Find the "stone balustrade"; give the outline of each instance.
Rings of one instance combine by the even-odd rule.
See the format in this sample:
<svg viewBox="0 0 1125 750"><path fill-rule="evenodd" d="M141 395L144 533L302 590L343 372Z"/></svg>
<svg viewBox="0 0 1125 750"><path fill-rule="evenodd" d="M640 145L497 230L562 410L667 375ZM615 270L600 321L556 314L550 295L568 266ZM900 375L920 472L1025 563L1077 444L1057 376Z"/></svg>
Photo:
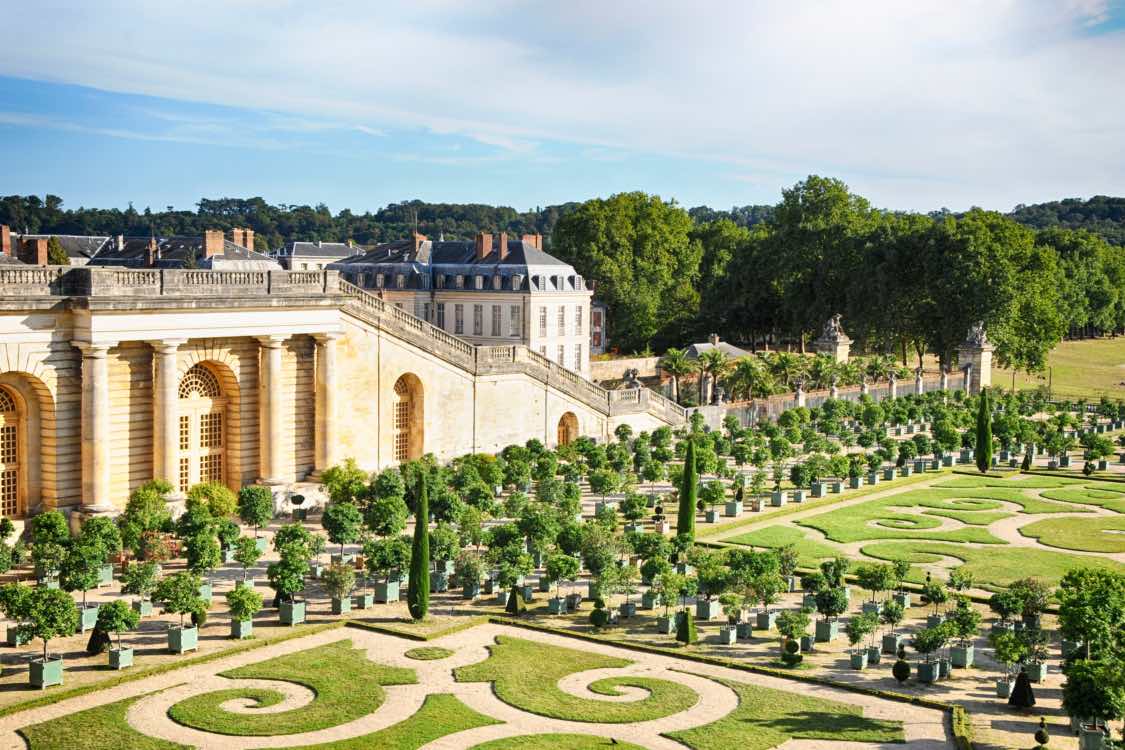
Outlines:
<svg viewBox="0 0 1125 750"><path fill-rule="evenodd" d="M139 269L112 267L17 266L0 268L0 297L40 297L63 296L108 297L163 297L234 296L242 298L249 296L297 296L339 293L339 277L336 271L203 270L183 269Z"/></svg>

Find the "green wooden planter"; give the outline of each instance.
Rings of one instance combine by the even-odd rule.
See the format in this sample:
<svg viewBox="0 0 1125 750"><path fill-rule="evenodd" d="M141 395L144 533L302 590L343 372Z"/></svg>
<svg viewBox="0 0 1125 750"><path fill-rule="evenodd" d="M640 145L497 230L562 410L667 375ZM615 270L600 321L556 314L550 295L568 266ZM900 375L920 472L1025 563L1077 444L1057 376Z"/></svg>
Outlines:
<svg viewBox="0 0 1125 750"><path fill-rule="evenodd" d="M231 621L230 638L239 640L251 637L253 633L253 619Z"/></svg>
<svg viewBox="0 0 1125 750"><path fill-rule="evenodd" d="M567 610L565 599L556 597L548 600L548 610L550 614L565 614Z"/></svg>
<svg viewBox="0 0 1125 750"><path fill-rule="evenodd" d="M826 621L822 620L818 620L815 625L815 634L817 642L829 642L834 640L838 637L840 624L837 620Z"/></svg>
<svg viewBox="0 0 1125 750"><path fill-rule="evenodd" d="M905 640L904 636L899 634L884 634L882 637L882 653L890 655L897 655L899 649L903 644Z"/></svg>
<svg viewBox="0 0 1125 750"><path fill-rule="evenodd" d="M80 623L80 632L84 633L94 628L96 624L98 615L99 605L87 605L84 609L79 605Z"/></svg>
<svg viewBox="0 0 1125 750"><path fill-rule="evenodd" d="M152 614L153 610L153 605L151 601L146 599L135 600L131 603L132 609L138 613L142 617L144 617Z"/></svg>
<svg viewBox="0 0 1125 750"><path fill-rule="evenodd" d="M375 601L384 603L398 601L400 597L400 585L398 581L388 581L386 582L376 583L373 588Z"/></svg>
<svg viewBox="0 0 1125 750"><path fill-rule="evenodd" d="M341 554L335 554L331 555L331 560L333 564L339 565L352 563L354 559L354 554L348 553Z"/></svg>
<svg viewBox="0 0 1125 750"><path fill-rule="evenodd" d="M31 640L26 636L21 634L18 629L18 625L12 624L7 627L6 640L8 646L15 647L21 646L26 644Z"/></svg>
<svg viewBox="0 0 1125 750"><path fill-rule="evenodd" d="M173 653L180 654L184 653L189 650L197 650L198 646L198 627L180 627L176 626L168 629L167 637L169 650Z"/></svg>
<svg viewBox="0 0 1125 750"><path fill-rule="evenodd" d="M367 609L373 606L374 600L374 595L371 593L362 593L354 596L354 607L357 609Z"/></svg>
<svg viewBox="0 0 1125 750"><path fill-rule="evenodd" d="M917 677L920 682L931 684L937 681L939 677L939 664L936 662L922 662L917 665Z"/></svg>
<svg viewBox="0 0 1125 750"><path fill-rule="evenodd" d="M221 550L222 557L222 561L225 565L234 561L234 549L228 547Z"/></svg>
<svg viewBox="0 0 1125 750"><path fill-rule="evenodd" d="M306 602L302 601L296 601L292 602L281 602L279 609L280 620L282 624L291 626L305 622L306 610Z"/></svg>
<svg viewBox="0 0 1125 750"><path fill-rule="evenodd" d="M110 585L113 583L114 567L112 563L103 564L99 569L99 575L98 586L100 587Z"/></svg>
<svg viewBox="0 0 1125 750"><path fill-rule="evenodd" d="M260 553L264 553L267 548L267 538L259 536L255 538L256 547Z"/></svg>
<svg viewBox="0 0 1125 750"><path fill-rule="evenodd" d="M337 615L345 614L350 612L352 608L352 602L351 597L342 598L340 599L333 597L331 600L331 604L332 614Z"/></svg>
<svg viewBox="0 0 1125 750"><path fill-rule="evenodd" d="M307 520L307 509L302 507L295 507L292 511L292 516L293 520L298 521L303 521Z"/></svg>
<svg viewBox="0 0 1125 750"><path fill-rule="evenodd" d="M32 686L41 689L52 686L63 684L63 661L61 657L49 657L44 661L42 656L31 660L29 671L29 681Z"/></svg>
<svg viewBox="0 0 1125 750"><path fill-rule="evenodd" d="M850 652L850 663L853 670L864 670L868 665L868 654L865 648L862 650L858 650Z"/></svg>
<svg viewBox="0 0 1125 750"><path fill-rule="evenodd" d="M199 596L209 605L213 602L213 588L211 583L205 582L200 585L198 590Z"/></svg>
<svg viewBox="0 0 1125 750"><path fill-rule="evenodd" d="M119 670L133 666L134 649L130 648L121 648L119 649L110 649L108 653L109 665L112 669Z"/></svg>
<svg viewBox="0 0 1125 750"><path fill-rule="evenodd" d="M481 586L479 584L467 584L462 587L462 598L466 600L472 600L477 598L481 592Z"/></svg>
<svg viewBox="0 0 1125 750"><path fill-rule="evenodd" d="M766 631L774 629L778 613L773 611L763 611L756 613L756 629Z"/></svg>
<svg viewBox="0 0 1125 750"><path fill-rule="evenodd" d="M433 593L440 593L448 591L449 585L449 577L446 572L440 570L436 571L432 571L430 575L430 591Z"/></svg>
<svg viewBox="0 0 1125 750"><path fill-rule="evenodd" d="M974 660L974 645L966 646L954 646L950 648L950 655L953 667L962 668L972 667Z"/></svg>

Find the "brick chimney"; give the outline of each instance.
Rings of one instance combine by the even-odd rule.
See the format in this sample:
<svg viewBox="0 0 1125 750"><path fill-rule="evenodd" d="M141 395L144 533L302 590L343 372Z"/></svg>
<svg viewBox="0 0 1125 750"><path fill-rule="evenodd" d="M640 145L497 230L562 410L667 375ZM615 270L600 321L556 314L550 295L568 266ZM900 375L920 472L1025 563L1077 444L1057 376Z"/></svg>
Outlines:
<svg viewBox="0 0 1125 750"><path fill-rule="evenodd" d="M421 244L427 240L426 236L415 231L413 233L413 244L414 252L417 253L419 249Z"/></svg>
<svg viewBox="0 0 1125 750"><path fill-rule="evenodd" d="M244 238L243 229L236 227L230 230L230 238L232 243L241 247L244 246Z"/></svg>
<svg viewBox="0 0 1125 750"><path fill-rule="evenodd" d="M479 232L476 237L475 244L475 259L479 262L492 253L493 238L491 233Z"/></svg>
<svg viewBox="0 0 1125 750"><path fill-rule="evenodd" d="M205 230L204 234L203 253L203 258L209 258L218 255L222 255L224 251L224 233L220 230Z"/></svg>
<svg viewBox="0 0 1125 750"><path fill-rule="evenodd" d="M508 236L506 232L499 233L498 252L498 258L502 261L509 255Z"/></svg>
<svg viewBox="0 0 1125 750"><path fill-rule="evenodd" d="M243 236L244 242L243 247L250 251L254 251L254 230L247 228L243 228Z"/></svg>
<svg viewBox="0 0 1125 750"><path fill-rule="evenodd" d="M44 238L37 238L33 239L25 239L22 243L22 249L18 259L28 264L44 266L48 264L48 239Z"/></svg>
<svg viewBox="0 0 1125 750"><path fill-rule="evenodd" d="M0 225L0 254L6 255L12 258L11 232L9 225Z"/></svg>
<svg viewBox="0 0 1125 750"><path fill-rule="evenodd" d="M542 238L541 234L536 233L534 234L524 234L521 238L523 242L530 244L537 250L542 250Z"/></svg>
<svg viewBox="0 0 1125 750"><path fill-rule="evenodd" d="M155 264L159 257L158 243L154 237L150 237L146 250L146 267L150 268L155 267Z"/></svg>
<svg viewBox="0 0 1125 750"><path fill-rule="evenodd" d="M717 334L713 333L709 335L708 340L711 345L716 346L720 343L720 338Z"/></svg>

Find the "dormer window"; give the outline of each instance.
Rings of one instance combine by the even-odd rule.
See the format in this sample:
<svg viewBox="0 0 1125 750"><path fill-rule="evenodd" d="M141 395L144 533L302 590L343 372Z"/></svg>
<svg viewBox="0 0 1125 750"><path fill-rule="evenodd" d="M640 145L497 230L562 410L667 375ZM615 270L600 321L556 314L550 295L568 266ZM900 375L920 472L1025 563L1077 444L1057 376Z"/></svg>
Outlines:
<svg viewBox="0 0 1125 750"><path fill-rule="evenodd" d="M474 288L481 291L484 287L484 277L480 275L476 275L474 278Z"/></svg>
<svg viewBox="0 0 1125 750"><path fill-rule="evenodd" d="M396 286L399 290L405 288L406 284L406 278L404 274L396 274Z"/></svg>
<svg viewBox="0 0 1125 750"><path fill-rule="evenodd" d="M457 274L455 278L455 289L464 289L464 283L465 279L464 275Z"/></svg>
<svg viewBox="0 0 1125 750"><path fill-rule="evenodd" d="M385 274L381 273L377 273L375 279L377 289L378 288L383 288L385 284Z"/></svg>
<svg viewBox="0 0 1125 750"><path fill-rule="evenodd" d="M438 274L436 277L436 287L439 289L444 289L446 285L446 278L447 278L445 274Z"/></svg>
<svg viewBox="0 0 1125 750"><path fill-rule="evenodd" d="M499 274L493 275L493 290L502 290L503 277Z"/></svg>
<svg viewBox="0 0 1125 750"><path fill-rule="evenodd" d="M513 275L512 278L512 290L517 291L521 289L523 282L523 275Z"/></svg>

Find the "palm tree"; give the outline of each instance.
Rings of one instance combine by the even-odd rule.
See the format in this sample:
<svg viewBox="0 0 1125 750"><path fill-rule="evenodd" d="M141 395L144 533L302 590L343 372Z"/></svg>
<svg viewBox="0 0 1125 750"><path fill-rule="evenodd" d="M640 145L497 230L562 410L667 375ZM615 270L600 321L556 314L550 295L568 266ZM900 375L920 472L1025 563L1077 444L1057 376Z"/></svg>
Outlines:
<svg viewBox="0 0 1125 750"><path fill-rule="evenodd" d="M839 380L842 385L856 385L860 384L865 371L865 363L861 360L851 360L837 365L837 373Z"/></svg>
<svg viewBox="0 0 1125 750"><path fill-rule="evenodd" d="M700 375L700 405L704 405L704 390L706 377L709 377L716 388L721 378L725 375L731 365L731 360L725 353L717 349L710 349L700 354L697 365Z"/></svg>
<svg viewBox="0 0 1125 750"><path fill-rule="evenodd" d="M869 359L866 365L866 374L875 381L885 379L889 379L890 374L895 371L897 367L897 363L893 356L888 354L874 355Z"/></svg>
<svg viewBox="0 0 1125 750"><path fill-rule="evenodd" d="M694 367L683 349L669 348L661 359L660 368L672 378L672 399L678 403L680 394L679 389L679 379L693 371Z"/></svg>
<svg viewBox="0 0 1125 750"><path fill-rule="evenodd" d="M814 356L809 364L808 373L810 380L810 385L812 389L825 389L831 384L833 377L837 375L837 366L835 361L832 356L826 353L819 353Z"/></svg>
<svg viewBox="0 0 1125 750"><path fill-rule="evenodd" d="M804 374L806 362L804 357L790 352L774 352L768 360L769 368L774 377L782 383L786 389L791 389L794 382Z"/></svg>
<svg viewBox="0 0 1125 750"><path fill-rule="evenodd" d="M735 361L733 370L727 379L733 395L739 395L749 399L759 397L767 397L773 393L775 386L774 380L762 358L757 356L746 356Z"/></svg>

